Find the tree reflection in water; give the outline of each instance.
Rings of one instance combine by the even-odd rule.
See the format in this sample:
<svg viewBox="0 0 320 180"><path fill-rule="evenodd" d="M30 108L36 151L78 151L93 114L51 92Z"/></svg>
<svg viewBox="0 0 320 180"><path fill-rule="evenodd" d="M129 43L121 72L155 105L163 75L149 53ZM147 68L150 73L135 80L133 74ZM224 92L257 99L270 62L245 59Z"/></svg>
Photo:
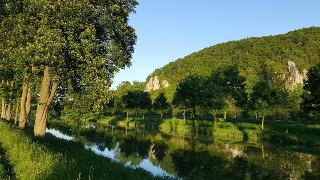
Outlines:
<svg viewBox="0 0 320 180"><path fill-rule="evenodd" d="M266 144L248 144L241 142L224 141L215 139L210 135L205 141L203 136L199 139L194 133L189 136L164 135L158 132L157 133L138 130L128 130L126 134L122 129L113 128L113 131L104 129L95 134L90 131L81 133L82 141L91 141L95 142L96 151L105 152L106 156L124 164L135 168L139 167L147 170L156 175L163 174L168 175L172 175L186 179L320 179L320 163L319 150L316 148L300 147L282 147L278 145Z"/></svg>

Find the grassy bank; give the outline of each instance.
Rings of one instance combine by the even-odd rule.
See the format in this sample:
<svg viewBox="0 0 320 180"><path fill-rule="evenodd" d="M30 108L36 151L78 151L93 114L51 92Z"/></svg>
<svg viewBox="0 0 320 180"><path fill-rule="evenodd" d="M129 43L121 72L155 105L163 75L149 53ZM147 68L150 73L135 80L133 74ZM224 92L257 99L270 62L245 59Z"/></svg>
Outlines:
<svg viewBox="0 0 320 180"><path fill-rule="evenodd" d="M188 120L176 119L176 118L159 121L159 119L153 119L141 120L137 119L121 120L117 120L113 118L112 124L116 126L125 127L132 129L143 128L153 123L157 127L152 129L159 129L163 133L168 135L183 136L196 136L200 138L203 137L212 137L217 139L226 140L253 142L265 141L278 143L307 145L312 146L320 146L320 123L315 123L289 122L283 121L279 122L275 121L266 121L264 131L261 130L260 121L247 121L217 122L215 125L212 121L198 120ZM103 124L102 121L98 121L97 124Z"/></svg>
<svg viewBox="0 0 320 180"><path fill-rule="evenodd" d="M0 179L15 179L15 175L13 171L13 169L5 154L5 150L3 149L1 145L0 146Z"/></svg>
<svg viewBox="0 0 320 180"><path fill-rule="evenodd" d="M96 179L157 179L145 171L138 169L130 169L118 163L114 163L107 159L94 154L94 153L89 150L85 150L81 144L76 142L69 142L61 140L49 135L41 139L32 139L28 132L23 132L4 122L0 122L0 142L10 163L12 166L17 179Z"/></svg>

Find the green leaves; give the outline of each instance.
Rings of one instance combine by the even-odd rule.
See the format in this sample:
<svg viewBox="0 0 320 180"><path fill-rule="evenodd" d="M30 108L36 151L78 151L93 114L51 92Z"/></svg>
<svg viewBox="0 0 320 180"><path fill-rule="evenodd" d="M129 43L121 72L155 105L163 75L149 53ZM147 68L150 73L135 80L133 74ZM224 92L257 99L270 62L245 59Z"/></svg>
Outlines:
<svg viewBox="0 0 320 180"><path fill-rule="evenodd" d="M167 98L166 98L164 93L160 93L158 97L154 100L153 107L156 110L164 111L164 110L168 109L170 105L169 104L167 101Z"/></svg>
<svg viewBox="0 0 320 180"><path fill-rule="evenodd" d="M133 0L94 1L82 0L55 1L37 0L23 0L13 1L1 0L0 3L0 78L3 82L2 92L8 92L13 93L13 89L22 89L21 85L23 81L27 81L33 84L38 84L43 75L43 70L46 66L50 71L50 77L52 81L59 82L58 91L58 97L54 103L69 108L68 112L74 111L77 115L91 112L95 113L102 110L102 105L106 103L110 97L110 87L114 74L122 68L130 65L131 56L136 40L135 30L128 25L128 14L133 12L137 2ZM13 82L14 86L9 90L5 85L8 81ZM38 90L34 89L33 96L37 96ZM40 88L35 85L33 87Z"/></svg>
<svg viewBox="0 0 320 180"><path fill-rule="evenodd" d="M311 119L315 119L319 120L320 118L320 70L320 63L309 70L308 75L308 80L305 82L304 87L304 91L302 107L307 117Z"/></svg>

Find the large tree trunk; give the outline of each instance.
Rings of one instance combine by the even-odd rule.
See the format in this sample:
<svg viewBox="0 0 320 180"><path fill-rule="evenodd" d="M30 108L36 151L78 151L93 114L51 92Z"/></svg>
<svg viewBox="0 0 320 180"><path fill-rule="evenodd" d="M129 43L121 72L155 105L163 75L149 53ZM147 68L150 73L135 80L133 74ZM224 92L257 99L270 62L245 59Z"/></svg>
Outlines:
<svg viewBox="0 0 320 180"><path fill-rule="evenodd" d="M27 120L26 110L26 106L25 108L26 102L28 91L28 84L26 83L23 84L22 94L20 102L20 109L19 124L19 128L23 129L25 128L26 118Z"/></svg>
<svg viewBox="0 0 320 180"><path fill-rule="evenodd" d="M19 103L18 102L20 101L17 101L15 107L15 113L14 124L17 124L18 123L18 119L19 115L18 116L19 112Z"/></svg>
<svg viewBox="0 0 320 180"><path fill-rule="evenodd" d="M29 115L31 107L31 92L30 87L28 83L24 83L23 86L23 90L20 102L20 111L19 124L19 128L24 129L25 127L25 125Z"/></svg>
<svg viewBox="0 0 320 180"><path fill-rule="evenodd" d="M28 91L26 100L25 109L26 114L26 118L28 118L29 112L30 114L31 106L31 92L30 85L28 85Z"/></svg>
<svg viewBox="0 0 320 180"><path fill-rule="evenodd" d="M44 73L41 85L40 96L38 102L38 104L36 113L35 117L34 134L36 136L43 137L45 134L47 115L48 108L52 101L56 92L58 86L57 82L53 81L52 80L51 76L49 74L49 67L45 67L44 72Z"/></svg>
<svg viewBox="0 0 320 180"><path fill-rule="evenodd" d="M4 119L5 119L6 115L6 104L4 99L2 99L2 103L1 114L1 118Z"/></svg>
<svg viewBox="0 0 320 180"><path fill-rule="evenodd" d="M12 120L11 119L11 104L10 104L8 105L7 106L7 107L5 115L5 119L8 121Z"/></svg>
<svg viewBox="0 0 320 180"><path fill-rule="evenodd" d="M262 122L261 126L262 132L264 129L264 124L265 118L266 117L262 116Z"/></svg>

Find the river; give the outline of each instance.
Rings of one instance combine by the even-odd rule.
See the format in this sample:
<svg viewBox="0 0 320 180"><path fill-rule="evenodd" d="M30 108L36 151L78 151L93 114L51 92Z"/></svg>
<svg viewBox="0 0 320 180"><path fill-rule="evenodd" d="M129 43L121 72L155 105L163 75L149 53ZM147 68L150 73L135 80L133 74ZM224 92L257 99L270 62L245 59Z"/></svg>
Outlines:
<svg viewBox="0 0 320 180"><path fill-rule="evenodd" d="M263 143L250 143L228 140L221 140L210 137L179 136L165 135L158 131L153 132L135 129L127 130L120 128L113 128L103 129L104 133L96 137L90 133L87 137L78 138L66 134L56 129L53 128L45 130L56 137L69 141L82 141L84 148L89 149L98 155L132 168L141 168L149 172L155 176L164 176L181 179L213 179L220 177L230 179L311 179L318 178L320 174L320 152L318 148L302 146L286 146L277 144Z"/></svg>

